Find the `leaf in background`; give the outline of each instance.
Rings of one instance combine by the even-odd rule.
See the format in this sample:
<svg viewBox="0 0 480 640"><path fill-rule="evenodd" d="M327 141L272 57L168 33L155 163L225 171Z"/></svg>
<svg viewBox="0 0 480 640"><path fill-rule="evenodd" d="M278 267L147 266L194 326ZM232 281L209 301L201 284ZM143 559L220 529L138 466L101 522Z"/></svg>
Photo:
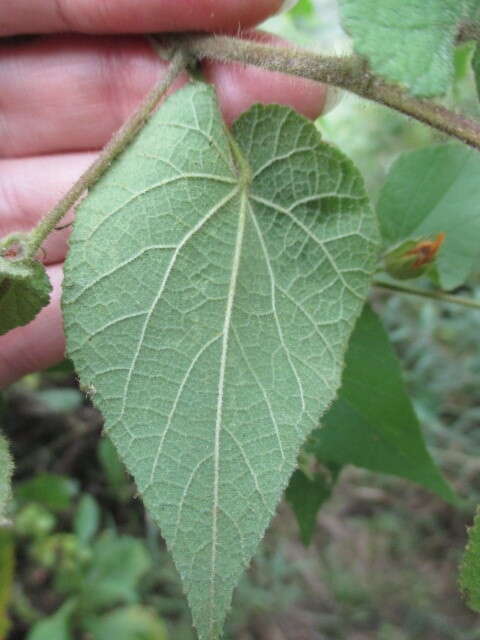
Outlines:
<svg viewBox="0 0 480 640"><path fill-rule="evenodd" d="M6 508L11 496L11 477L13 469L13 464L9 452L7 443L4 437L0 435L0 527L5 524Z"/></svg>
<svg viewBox="0 0 480 640"><path fill-rule="evenodd" d="M43 265L33 260L28 262L20 261L15 261L0 257L0 336L16 327L25 325L34 319L41 309L49 303L51 288L50 282Z"/></svg>
<svg viewBox="0 0 480 640"><path fill-rule="evenodd" d="M101 514L100 508L97 501L89 494L83 494L79 502L75 515L73 525L75 535L82 543L87 544L91 541L97 532L99 525Z"/></svg>
<svg viewBox="0 0 480 640"><path fill-rule="evenodd" d="M0 527L6 523L6 508L11 497L11 478L13 470L13 463L11 459L7 441L0 433ZM3 396L0 392L0 425L5 408Z"/></svg>
<svg viewBox="0 0 480 640"><path fill-rule="evenodd" d="M393 165L380 194L377 209L384 245L394 245L406 239L437 234L443 232L446 236L435 263L438 271L440 285L447 290L462 285L474 267L478 268L480 255L480 154L475 150L456 143L451 143L431 147L403 154Z"/></svg>
<svg viewBox="0 0 480 640"><path fill-rule="evenodd" d="M76 606L76 602L73 598L63 604L54 614L36 623L30 632L27 636L27 640L72 640L73 636L70 631L70 619Z"/></svg>
<svg viewBox="0 0 480 640"><path fill-rule="evenodd" d="M480 45L478 42L475 47L474 53L471 62L474 75L475 83L478 96L480 100Z"/></svg>
<svg viewBox="0 0 480 640"><path fill-rule="evenodd" d="M103 616L92 620L87 625L87 630L95 640L167 640L167 635L165 626L162 621L146 608L138 606L131 606L114 611Z"/></svg>
<svg viewBox="0 0 480 640"><path fill-rule="evenodd" d="M480 508L477 507L477 510L472 527L468 531L468 542L461 562L459 578L459 585L467 601L468 606L475 611L480 612Z"/></svg>
<svg viewBox="0 0 480 640"><path fill-rule="evenodd" d="M286 500L291 506L296 516L299 525L302 542L307 546L310 542L315 529L317 514L320 508L330 497L341 468L339 465L325 465L325 468L315 473L312 478L306 475L303 470L297 469L291 477L290 481L285 493Z"/></svg>
<svg viewBox="0 0 480 640"><path fill-rule="evenodd" d="M95 387L95 403L106 417L106 429L133 475L147 507L160 526L181 575L201 638L218 638L234 587L253 554L295 466L300 445L333 399L340 381L343 355L351 329L363 305L377 260L377 229L359 173L345 156L321 141L314 124L284 106L255 106L233 125L234 142L225 128L212 87L198 83L189 85L169 99L79 207L67 261L63 303L69 353L83 384Z"/></svg>
<svg viewBox="0 0 480 640"><path fill-rule="evenodd" d="M71 388L52 388L48 389L42 389L35 392L34 397L38 401L50 412L61 413L67 413L72 412L79 408L83 403L83 395L79 390Z"/></svg>
<svg viewBox="0 0 480 640"><path fill-rule="evenodd" d="M0 640L7 638L7 633L10 627L10 623L8 613L8 608L11 598L14 575L14 539L11 531L0 526Z"/></svg>
<svg viewBox="0 0 480 640"><path fill-rule="evenodd" d="M120 603L134 603L137 599L137 585L140 579L151 566L150 558L142 541L128 536L116 536L111 532L107 532L97 539L92 549L92 557L89 570L85 574L81 584L81 605L85 610L94 611Z"/></svg>
<svg viewBox="0 0 480 640"><path fill-rule="evenodd" d="M326 460L342 464L351 464L374 471L395 475L409 479L431 490L450 502L456 502L456 497L441 475L439 470L427 450L419 424L404 384L399 364L385 331L377 315L367 305L354 330L347 353L342 385L337 400L322 419L323 428L317 429L313 432L307 444L307 451L316 455L321 461Z"/></svg>
<svg viewBox="0 0 480 640"><path fill-rule="evenodd" d="M16 486L15 493L15 497L22 502L36 502L53 511L57 512L66 510L70 507L72 499L78 491L78 487L76 481L69 477L55 474L44 473L40 473Z"/></svg>
<svg viewBox="0 0 480 640"><path fill-rule="evenodd" d="M342 20L345 28L352 37L355 51L359 54L366 57L374 71L392 82L405 85L413 95L427 97L444 94L452 84L454 69L453 61L455 42L459 24L466 14L468 3L464 0L340 0Z"/></svg>

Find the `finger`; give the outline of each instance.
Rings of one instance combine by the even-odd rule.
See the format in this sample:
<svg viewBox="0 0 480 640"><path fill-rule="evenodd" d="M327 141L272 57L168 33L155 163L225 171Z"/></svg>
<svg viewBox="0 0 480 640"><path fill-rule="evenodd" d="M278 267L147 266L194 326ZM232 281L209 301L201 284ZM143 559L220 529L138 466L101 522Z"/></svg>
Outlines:
<svg viewBox="0 0 480 640"><path fill-rule="evenodd" d="M188 31L212 31L233 30L258 23L279 9L282 4L282 0L143 0L134 2L126 0L4 0L0 9L0 35L56 32L111 33L140 33Z"/></svg>
<svg viewBox="0 0 480 640"><path fill-rule="evenodd" d="M0 98L0 157L50 153L55 151L93 149L101 147L132 111L162 74L166 66L143 38L129 37L105 38L73 36L43 38L12 47L0 44L0 84L2 91Z"/></svg>
<svg viewBox="0 0 480 640"><path fill-rule="evenodd" d="M16 231L27 231L37 225L39 221L60 199L77 179L95 159L96 153L77 153L18 159L0 160L0 238ZM66 254L70 226L50 234L43 245L44 250L43 263L52 264L62 261ZM73 213L69 212L58 226L68 225L73 219Z"/></svg>
<svg viewBox="0 0 480 640"><path fill-rule="evenodd" d="M85 36L69 37L49 37L15 47L0 46L0 157L19 156L50 153L66 150L74 151L101 148L161 75L162 62L143 39L131 37L99 38ZM217 82L223 111L230 121L252 103L262 99L290 104L309 117L320 115L325 99L325 87L310 81L295 79L285 75L268 73L251 67L207 63L206 68L208 77Z"/></svg>
<svg viewBox="0 0 480 640"><path fill-rule="evenodd" d="M26 326L17 328L0 337L0 390L25 374L47 368L64 358L65 344L60 306L62 269L59 265L47 268L53 286L53 290L50 304L42 310L34 320Z"/></svg>

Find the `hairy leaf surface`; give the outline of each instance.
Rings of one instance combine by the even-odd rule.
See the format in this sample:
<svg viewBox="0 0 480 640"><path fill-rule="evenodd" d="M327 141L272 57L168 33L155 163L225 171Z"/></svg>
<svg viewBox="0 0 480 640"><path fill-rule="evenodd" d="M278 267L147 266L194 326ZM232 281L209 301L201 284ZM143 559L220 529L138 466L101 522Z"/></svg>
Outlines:
<svg viewBox="0 0 480 640"><path fill-rule="evenodd" d="M470 0L340 0L341 11L344 25L353 38L355 51L368 59L373 71L384 76L392 82L406 85L414 95L427 97L444 94L452 82L454 69L453 60L455 41L460 21L466 16L470 6Z"/></svg>
<svg viewBox="0 0 480 640"><path fill-rule="evenodd" d="M307 444L307 450L315 454L320 460L359 466L378 472L393 474L414 481L435 492L446 500L455 501L455 495L446 483L426 447L417 417L403 382L401 368L381 321L371 308L367 306L356 324L348 349L341 387L337 399L322 419L323 428L314 430Z"/></svg>
<svg viewBox="0 0 480 640"><path fill-rule="evenodd" d="M135 479L147 507L160 526L181 575L201 639L219 636L233 589L256 548L294 467L301 443L335 396L348 337L364 302L377 257L377 230L361 178L349 160L320 140L314 125L288 108L256 106L236 122L231 139L223 123L212 87L193 83L171 97L80 206L66 267L64 304L68 349L83 383L95 391L95 402L106 418L106 428Z"/></svg>
<svg viewBox="0 0 480 640"><path fill-rule="evenodd" d="M448 143L403 154L393 165L380 194L377 210L383 239L386 245L393 245L409 238L416 238L444 232L446 236L435 263L437 267L440 284L445 289L452 289L462 284L474 268L478 268L480 253L480 154L475 150L456 143Z"/></svg>
<svg viewBox="0 0 480 640"><path fill-rule="evenodd" d="M51 289L51 285L45 270L41 264L35 261L12 261L0 256L0 336L16 327L25 325L32 321L43 307L49 303Z"/></svg>

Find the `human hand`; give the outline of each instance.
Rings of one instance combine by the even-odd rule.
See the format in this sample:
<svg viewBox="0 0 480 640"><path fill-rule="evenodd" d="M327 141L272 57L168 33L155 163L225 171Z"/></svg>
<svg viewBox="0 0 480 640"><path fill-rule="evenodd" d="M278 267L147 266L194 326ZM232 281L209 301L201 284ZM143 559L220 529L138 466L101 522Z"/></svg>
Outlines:
<svg viewBox="0 0 480 640"><path fill-rule="evenodd" d="M162 74L165 66L144 37L121 34L181 31L237 32L261 21L279 9L282 0L161 0L142 0L133 4L127 0L5 0L0 8L0 35L68 33L64 35L48 35L24 41L0 41L0 236L32 228L60 198L93 161L96 155ZM53 286L51 302L29 325L15 329L0 338L0 389L29 372L47 367L62 359L65 347L60 306L62 263L65 258L69 229L53 232L44 245L44 261ZM318 117L325 104L326 87L311 82L240 65L205 62L202 67L206 78L216 85L223 113L229 123L254 102L288 104L310 118ZM250 33L248 37L268 38L264 35Z"/></svg>

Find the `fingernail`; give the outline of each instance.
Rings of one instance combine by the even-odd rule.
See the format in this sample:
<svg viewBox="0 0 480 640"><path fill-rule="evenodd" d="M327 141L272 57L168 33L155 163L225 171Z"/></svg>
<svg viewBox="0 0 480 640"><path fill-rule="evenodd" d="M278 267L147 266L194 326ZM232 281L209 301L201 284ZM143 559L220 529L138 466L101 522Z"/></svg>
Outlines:
<svg viewBox="0 0 480 640"><path fill-rule="evenodd" d="M328 86L327 92L321 115L325 115L334 109L342 100L345 92L341 89L333 86Z"/></svg>
<svg viewBox="0 0 480 640"><path fill-rule="evenodd" d="M298 2L300 0L284 0L276 14L279 14L287 11L294 7Z"/></svg>

